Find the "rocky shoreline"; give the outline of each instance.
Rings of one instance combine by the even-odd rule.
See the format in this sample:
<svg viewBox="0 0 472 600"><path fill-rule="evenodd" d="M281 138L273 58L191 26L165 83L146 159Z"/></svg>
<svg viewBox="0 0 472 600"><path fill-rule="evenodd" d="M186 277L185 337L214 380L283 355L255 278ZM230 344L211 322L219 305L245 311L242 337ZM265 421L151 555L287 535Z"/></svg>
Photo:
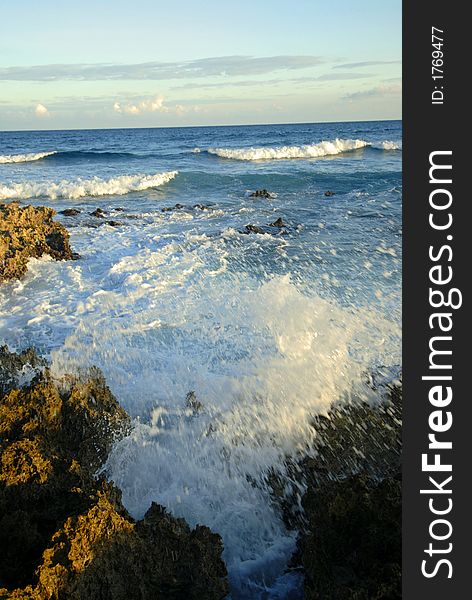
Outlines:
<svg viewBox="0 0 472 600"><path fill-rule="evenodd" d="M164 508L153 503L142 520L134 521L123 506L120 491L111 483L94 475L106 460L113 442L129 430L130 419L109 390L100 372L96 369L55 381L47 368L32 350L13 355L4 346L0 351L0 372L9 376L2 378L2 393L0 401L0 547L0 599L47 599L54 598L112 600L175 598L214 600L225 598L228 592L226 568L221 558L223 547L220 537L203 525L191 530L184 520L171 517ZM27 374L31 381L22 386L17 383Z"/></svg>
<svg viewBox="0 0 472 600"><path fill-rule="evenodd" d="M99 370L93 369L55 380L44 362L32 348L16 354L3 347L0 351L0 599L71 599L75 600L168 599L223 600L229 591L226 567L222 559L223 544L219 535L202 525L193 529L153 502L143 520L135 521L122 505L120 489L96 474L104 463L114 442L129 431L132 423L111 392ZM309 600L393 600L401 597L401 466L401 386L377 392L384 399L375 408L362 403L332 409L327 416L313 418L313 426L317 431L315 457L301 459L292 467L306 487L301 513L297 502L278 491L276 479L273 486L288 526L299 531L299 547L290 567L305 573L305 597ZM77 258L70 248L68 231L53 219L53 209L12 204L0 205L0 282L24 276L29 258L47 254L60 261Z"/></svg>
<svg viewBox="0 0 472 600"><path fill-rule="evenodd" d="M7 280L20 278L26 273L28 259L33 258L39 258L44 255L48 255L57 260L69 260L78 258L78 255L72 252L69 242L69 235L64 225L52 220L56 213L52 208L27 206L21 207L16 201L8 204L0 204L0 283Z"/></svg>

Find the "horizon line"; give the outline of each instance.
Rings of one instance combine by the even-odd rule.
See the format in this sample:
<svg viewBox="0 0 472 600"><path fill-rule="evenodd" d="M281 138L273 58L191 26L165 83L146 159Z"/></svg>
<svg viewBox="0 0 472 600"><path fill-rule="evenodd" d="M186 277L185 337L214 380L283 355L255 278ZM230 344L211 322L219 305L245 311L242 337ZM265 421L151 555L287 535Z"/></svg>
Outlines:
<svg viewBox="0 0 472 600"><path fill-rule="evenodd" d="M282 123L262 123L240 124L195 125L173 125L130 127L88 127L68 128L46 129L1 129L0 133L40 133L49 132L72 131L114 131L118 130L149 129L181 129L221 127L252 127L271 126L302 125L330 124L343 123L359 123L393 121L402 121L402 118L388 118L386 119L365 119L345 120L323 121L297 121Z"/></svg>

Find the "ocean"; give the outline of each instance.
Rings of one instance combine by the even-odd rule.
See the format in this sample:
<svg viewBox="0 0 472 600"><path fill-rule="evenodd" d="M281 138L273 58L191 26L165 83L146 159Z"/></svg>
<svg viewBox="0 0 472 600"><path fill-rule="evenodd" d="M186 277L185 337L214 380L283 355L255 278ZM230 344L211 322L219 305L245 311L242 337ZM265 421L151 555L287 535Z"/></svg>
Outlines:
<svg viewBox="0 0 472 600"><path fill-rule="evenodd" d="M401 121L154 129L0 132L0 202L16 200L23 204L52 206L70 233L72 249L81 255L78 261L31 260L25 279L0 286L0 340L15 351L32 345L51 360L56 375L92 365L99 366L115 396L134 419L133 432L114 447L105 470L123 491L123 502L134 517L141 518L153 500L190 523L207 525L223 537L233 599L299 599L302 576L286 568L296 545L297 532L287 528L269 482L275 472L288 492L300 501L304 489L287 470L285 461L309 454L313 432L309 418L355 396L375 401L372 384L396 378L401 368ZM77 215L60 214L75 207Z"/></svg>

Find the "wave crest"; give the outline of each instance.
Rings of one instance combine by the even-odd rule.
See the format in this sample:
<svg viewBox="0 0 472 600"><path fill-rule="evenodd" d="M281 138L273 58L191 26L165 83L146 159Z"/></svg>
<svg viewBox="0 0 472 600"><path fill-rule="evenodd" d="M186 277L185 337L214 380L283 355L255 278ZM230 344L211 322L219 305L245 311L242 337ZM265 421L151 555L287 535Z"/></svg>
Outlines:
<svg viewBox="0 0 472 600"><path fill-rule="evenodd" d="M337 138L331 141L325 141L315 144L310 144L299 146L261 147L239 148L210 148L206 151L210 154L229 159L253 161L262 160L289 159L302 158L318 158L342 153L369 147L380 150L402 150L401 142L396 142L388 140L373 143L358 139L341 139ZM201 149L195 148L192 153L198 153Z"/></svg>
<svg viewBox="0 0 472 600"><path fill-rule="evenodd" d="M389 140L384 140L386 141L376 142L371 144L372 148L376 149L385 150L401 150L402 148L402 143Z"/></svg>
<svg viewBox="0 0 472 600"><path fill-rule="evenodd" d="M44 197L52 199L63 198L75 199L89 196L122 195L131 192L144 190L161 186L173 179L179 171L171 171L147 175L140 174L134 175L123 175L106 180L95 177L88 179L78 179L74 181L63 180L59 182L30 182L16 183L9 186L0 186L0 199L26 199Z"/></svg>
<svg viewBox="0 0 472 600"><path fill-rule="evenodd" d="M259 160L285 159L300 158L314 158L337 154L363 148L369 144L365 140L340 139L336 138L334 141L323 141L316 144L297 146L267 147L256 147L236 149L222 148L209 148L208 153L216 155L220 157L239 160L248 160L252 161Z"/></svg>
<svg viewBox="0 0 472 600"><path fill-rule="evenodd" d="M43 152L23 154L13 155L0 155L0 164L6 164L28 162L35 161L58 153L55 151L51 151L49 152Z"/></svg>

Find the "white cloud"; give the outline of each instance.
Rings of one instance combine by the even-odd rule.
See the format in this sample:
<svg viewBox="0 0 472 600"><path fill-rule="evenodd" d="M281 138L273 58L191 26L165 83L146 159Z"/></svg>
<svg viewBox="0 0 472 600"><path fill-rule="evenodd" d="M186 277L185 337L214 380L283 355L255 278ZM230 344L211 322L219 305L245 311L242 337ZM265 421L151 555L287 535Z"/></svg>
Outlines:
<svg viewBox="0 0 472 600"><path fill-rule="evenodd" d="M369 89L352 93L346 95L341 99L351 102L359 100L363 100L367 99L376 98L398 96L402 93L402 87L400 83L395 85L380 85L376 87Z"/></svg>
<svg viewBox="0 0 472 600"><path fill-rule="evenodd" d="M138 101L133 101L122 102L116 101L113 105L113 110L119 114L132 115L137 115L156 112L161 113L172 113L178 115L190 112L199 112L200 107L194 105L190 106L179 104L173 106L169 106L164 103L165 101L163 95L159 95L149 98L144 98Z"/></svg>
<svg viewBox="0 0 472 600"><path fill-rule="evenodd" d="M197 78L211 76L259 75L279 71L291 71L315 67L324 63L325 59L318 56L306 55L287 55L260 57L236 55L232 56L212 57L175 62L152 62L132 64L59 64L7 67L0 67L0 80L21 81L42 81L47 82L65 80L91 81L102 80L163 80Z"/></svg>
<svg viewBox="0 0 472 600"><path fill-rule="evenodd" d="M149 112L169 112L169 108L164 105L164 97L159 95L149 99L144 99L137 103L132 103L128 102L124 104L116 101L113 106L113 110L118 113L136 115Z"/></svg>
<svg viewBox="0 0 472 600"><path fill-rule="evenodd" d="M48 110L43 104L39 103L38 103L35 109L35 112L36 116L41 118L50 116L50 114Z"/></svg>

